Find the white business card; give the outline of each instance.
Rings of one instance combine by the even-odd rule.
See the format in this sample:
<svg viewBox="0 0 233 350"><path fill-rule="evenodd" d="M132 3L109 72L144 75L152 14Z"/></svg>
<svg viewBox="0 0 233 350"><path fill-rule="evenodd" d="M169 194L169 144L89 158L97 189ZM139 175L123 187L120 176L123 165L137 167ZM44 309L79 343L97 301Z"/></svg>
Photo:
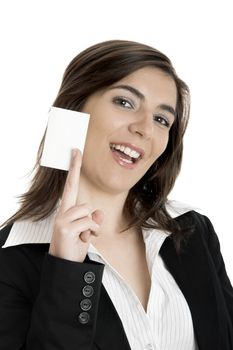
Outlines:
<svg viewBox="0 0 233 350"><path fill-rule="evenodd" d="M86 113L55 107L51 107L49 112L49 116L46 134L42 156L41 161L39 165L64 170L69 170L70 163L71 157L72 149L76 148L80 149L83 154L85 143L89 120L90 115Z"/></svg>

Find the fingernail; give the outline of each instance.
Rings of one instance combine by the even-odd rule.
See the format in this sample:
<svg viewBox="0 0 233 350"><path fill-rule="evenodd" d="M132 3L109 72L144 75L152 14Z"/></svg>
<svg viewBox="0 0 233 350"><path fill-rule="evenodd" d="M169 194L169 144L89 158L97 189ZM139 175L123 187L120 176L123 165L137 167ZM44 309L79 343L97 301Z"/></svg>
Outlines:
<svg viewBox="0 0 233 350"><path fill-rule="evenodd" d="M74 159L77 153L77 151L78 150L74 149L72 151L72 158Z"/></svg>

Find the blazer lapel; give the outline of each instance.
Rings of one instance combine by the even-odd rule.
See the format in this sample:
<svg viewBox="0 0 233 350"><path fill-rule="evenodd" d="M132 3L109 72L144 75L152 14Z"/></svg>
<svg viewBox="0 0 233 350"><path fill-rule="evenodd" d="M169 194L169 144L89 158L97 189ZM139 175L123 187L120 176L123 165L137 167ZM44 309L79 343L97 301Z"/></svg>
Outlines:
<svg viewBox="0 0 233 350"><path fill-rule="evenodd" d="M97 319L96 334L94 342L98 345L101 350L120 350L118 349L125 350L130 350L130 348L122 323L116 310L106 290L102 284L101 296L100 296L99 309Z"/></svg>
<svg viewBox="0 0 233 350"><path fill-rule="evenodd" d="M195 334L200 350L205 349L218 350L219 334L219 325L217 309L217 298L215 292L214 282L211 273L213 268L212 268L209 257L201 237L200 227L195 227L185 246L179 256L177 254L171 238L167 236L159 252L169 270L175 279L188 303L192 316Z"/></svg>

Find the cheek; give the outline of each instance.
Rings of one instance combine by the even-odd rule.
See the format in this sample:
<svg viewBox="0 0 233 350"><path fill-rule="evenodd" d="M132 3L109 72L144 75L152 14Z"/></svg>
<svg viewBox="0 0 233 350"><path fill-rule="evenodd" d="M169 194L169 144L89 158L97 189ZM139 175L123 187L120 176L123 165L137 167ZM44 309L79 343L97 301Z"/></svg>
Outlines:
<svg viewBox="0 0 233 350"><path fill-rule="evenodd" d="M98 108L91 114L90 115L90 119L89 126L91 133L95 133L96 134L97 132L102 134L110 132L115 129L120 125L120 121L119 114L113 112L111 109L107 108Z"/></svg>
<svg viewBox="0 0 233 350"><path fill-rule="evenodd" d="M88 129L86 142L90 143L95 140L101 138L107 132L106 129L106 125L102 120L100 117L91 116Z"/></svg>
<svg viewBox="0 0 233 350"><path fill-rule="evenodd" d="M166 149L169 139L169 133L165 133L161 135L157 135L156 139L154 141L153 149L154 159L157 159Z"/></svg>
<svg viewBox="0 0 233 350"><path fill-rule="evenodd" d="M152 152L151 151L151 156L148 160L147 164L146 165L147 170L151 167L156 160L163 154L166 149L168 142L168 136L166 137L164 137L158 140L158 137L156 140L153 145Z"/></svg>

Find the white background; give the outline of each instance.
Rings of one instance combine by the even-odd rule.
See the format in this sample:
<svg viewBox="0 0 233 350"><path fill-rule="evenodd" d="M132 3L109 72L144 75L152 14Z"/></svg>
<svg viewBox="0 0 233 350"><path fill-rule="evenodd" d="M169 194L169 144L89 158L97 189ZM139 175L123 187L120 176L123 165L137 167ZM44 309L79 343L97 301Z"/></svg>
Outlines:
<svg viewBox="0 0 233 350"><path fill-rule="evenodd" d="M232 218L233 171L232 164L233 137L232 106L233 59L232 40L233 25L230 1L165 1L137 1L123 0L94 1L49 0L43 1L19 0L8 0L0 2L0 33L1 37L0 76L1 126L0 149L1 172L0 191L0 223L6 220L17 208L16 196L25 191L29 181L27 174L33 167L36 157L36 153L47 122L47 113L56 96L64 69L72 58L82 50L95 43L110 39L124 39L137 41L154 46L170 57L180 77L189 84L192 96L191 119L185 138L185 147L183 168L170 198L182 201L197 207L211 219L219 236L222 251L229 276L233 282L232 245L233 241Z"/></svg>

